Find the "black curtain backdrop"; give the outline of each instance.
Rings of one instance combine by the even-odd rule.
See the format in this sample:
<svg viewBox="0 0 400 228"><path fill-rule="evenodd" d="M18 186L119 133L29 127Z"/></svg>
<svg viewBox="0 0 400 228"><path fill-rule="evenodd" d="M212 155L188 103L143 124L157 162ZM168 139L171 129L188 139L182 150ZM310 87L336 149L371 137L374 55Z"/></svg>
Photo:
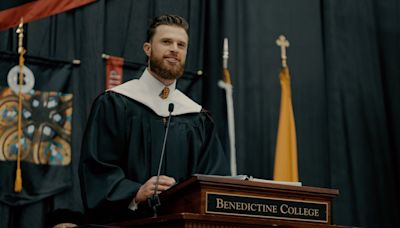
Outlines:
<svg viewBox="0 0 400 228"><path fill-rule="evenodd" d="M397 0L380 1L376 0L269 0L223 0L219 1L203 0L98 0L96 3L26 25L26 46L30 55L67 60L77 59L82 60L72 79L74 98L73 135L73 148L74 188L41 203L27 206L18 210L24 215L21 224L14 224L15 227L29 227L34 220L40 228L45 213L54 209L82 210L77 174L77 163L79 159L81 139L91 104L95 97L105 89L105 66L101 53L119 56L138 63L145 63L146 59L142 49L148 24L154 16L166 13L178 14L188 19L191 27L189 50L186 70L193 72L201 70L205 73L201 76L184 76L186 80L193 81L189 95L211 111L217 123L224 147L229 154L224 91L217 86L218 80L222 79L222 44L224 36L229 38L230 54L229 64L234 88L234 95L238 173L268 179L272 176L280 97L279 73L280 65L280 50L274 42L283 33L291 43L287 51L289 68L292 78L292 92L297 134L300 179L305 185L340 189L340 195L333 203L333 223L366 227L399 227L400 201L398 195L400 152L400 103L396 100L400 95L400 68L396 62L400 57L400 4ZM0 33L0 51L17 51L17 38L14 28ZM0 227L8 227L13 209L0 205Z"/></svg>
<svg viewBox="0 0 400 228"><path fill-rule="evenodd" d="M323 20L326 88L328 105L329 153L331 186L341 190L341 195L334 204L335 215L342 223L358 225L364 227L399 227L399 190L397 186L399 182L399 119L400 113L399 102L395 101L399 94L399 68L395 61L399 59L400 26L399 15L400 5L398 1L358 1L328 0L323 2L322 10Z"/></svg>

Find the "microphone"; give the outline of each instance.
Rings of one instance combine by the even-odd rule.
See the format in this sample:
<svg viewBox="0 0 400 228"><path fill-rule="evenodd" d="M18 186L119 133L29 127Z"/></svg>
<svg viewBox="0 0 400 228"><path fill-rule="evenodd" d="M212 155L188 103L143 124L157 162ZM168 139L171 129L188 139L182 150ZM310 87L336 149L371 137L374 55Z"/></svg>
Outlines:
<svg viewBox="0 0 400 228"><path fill-rule="evenodd" d="M172 103L170 103L168 107L169 114L164 137L162 149L159 163L157 175L154 192L152 196L149 199L148 197L148 202L149 206L153 209L153 217L157 217L157 207L161 205L161 203L158 194L157 194L159 182L160 173L162 165L163 157L164 157L165 149L168 133L171 117L171 115L174 109L174 104Z"/></svg>

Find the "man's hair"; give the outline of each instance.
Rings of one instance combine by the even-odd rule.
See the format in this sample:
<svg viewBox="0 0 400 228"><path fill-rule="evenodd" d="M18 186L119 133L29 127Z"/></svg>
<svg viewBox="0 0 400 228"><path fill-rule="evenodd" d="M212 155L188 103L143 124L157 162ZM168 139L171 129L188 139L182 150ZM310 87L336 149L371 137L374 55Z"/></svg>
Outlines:
<svg viewBox="0 0 400 228"><path fill-rule="evenodd" d="M186 20L183 18L179 16L175 15L162 15L155 18L154 18L147 31L147 35L146 42L150 42L154 35L157 27L161 25L165 25L176 26L184 29L188 35L189 26Z"/></svg>

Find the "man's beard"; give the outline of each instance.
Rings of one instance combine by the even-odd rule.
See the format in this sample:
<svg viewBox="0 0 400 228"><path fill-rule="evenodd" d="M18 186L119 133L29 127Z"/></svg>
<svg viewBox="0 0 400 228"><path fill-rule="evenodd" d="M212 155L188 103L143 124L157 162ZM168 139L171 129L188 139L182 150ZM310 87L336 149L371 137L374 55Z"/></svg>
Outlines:
<svg viewBox="0 0 400 228"><path fill-rule="evenodd" d="M158 58L150 57L150 68L155 74L164 79L171 80L177 79L183 75L184 71L184 64L180 63L180 62L175 65L167 65L167 64L163 62L163 58Z"/></svg>

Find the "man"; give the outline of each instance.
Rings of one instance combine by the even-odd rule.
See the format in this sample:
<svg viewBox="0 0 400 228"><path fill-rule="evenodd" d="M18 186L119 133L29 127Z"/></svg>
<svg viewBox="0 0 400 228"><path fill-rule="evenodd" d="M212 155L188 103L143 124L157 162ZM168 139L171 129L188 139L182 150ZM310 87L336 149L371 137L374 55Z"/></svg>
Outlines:
<svg viewBox="0 0 400 228"><path fill-rule="evenodd" d="M148 58L148 67L143 73L139 80L132 80L114 88L99 96L94 103L83 140L80 171L82 194L85 207L89 216L96 219L91 222L105 223L138 216L143 216L140 209L146 206L147 199L153 195L166 125L169 114L169 104L175 104L171 117L167 142L159 180L158 193L165 191L178 182L196 173L222 175L229 175L229 163L221 147L214 124L208 113L199 105L175 88L177 79L183 74L188 44L188 24L183 18L173 15L164 15L154 19L148 30L147 40L143 46L144 51Z"/></svg>

